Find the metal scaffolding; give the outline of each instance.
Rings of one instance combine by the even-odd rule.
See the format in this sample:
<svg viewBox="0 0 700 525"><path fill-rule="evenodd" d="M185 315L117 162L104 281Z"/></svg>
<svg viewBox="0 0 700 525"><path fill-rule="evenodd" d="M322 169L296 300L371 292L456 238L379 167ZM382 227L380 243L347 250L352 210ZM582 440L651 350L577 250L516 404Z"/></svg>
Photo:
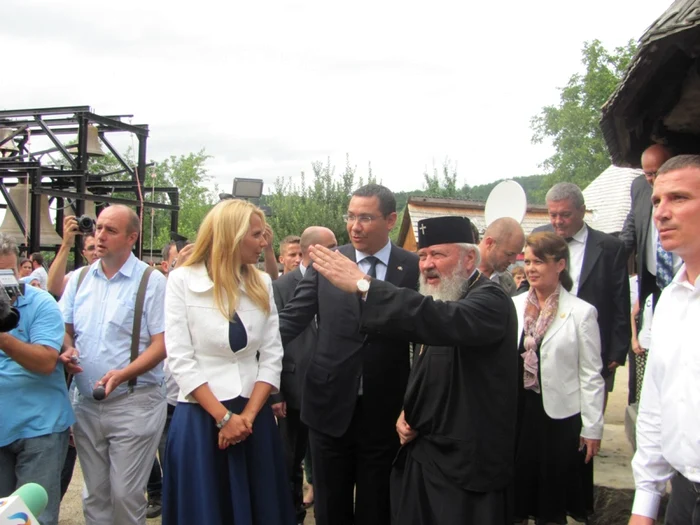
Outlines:
<svg viewBox="0 0 700 525"><path fill-rule="evenodd" d="M0 190L7 203L6 207L13 215L23 235L27 237L26 247L29 253L45 249L55 250L55 246L42 245L40 234L41 196L46 195L57 202L56 231L62 236L64 199L70 199L76 217L85 214L85 201L95 201L100 206L119 203L134 206L140 217L142 208L170 209L170 231L178 232L179 192L177 187L146 187L148 125L131 125L121 120L132 115L101 116L93 112L89 106L62 107L10 110L0 111L0 142L0 150L5 153L0 157ZM106 173L88 173L88 126L93 126L97 129L100 140L115 157L123 169ZM29 232L19 211L8 190L11 185L5 179L16 179L30 183L30 225ZM109 141L107 135L117 132L131 132L138 141L138 156L136 166L132 167ZM30 151L28 146L31 136L47 136L54 147L40 151ZM170 203L150 202L145 199L145 193L167 193ZM62 135L77 135L77 144L68 147L58 139ZM104 180L107 176L125 173L131 177L125 181ZM113 196L114 191L134 193L135 199L128 199ZM50 156L52 152L59 152L64 162L55 163ZM136 249L141 255L143 244L143 232L141 232ZM80 258L76 239L76 264Z"/></svg>

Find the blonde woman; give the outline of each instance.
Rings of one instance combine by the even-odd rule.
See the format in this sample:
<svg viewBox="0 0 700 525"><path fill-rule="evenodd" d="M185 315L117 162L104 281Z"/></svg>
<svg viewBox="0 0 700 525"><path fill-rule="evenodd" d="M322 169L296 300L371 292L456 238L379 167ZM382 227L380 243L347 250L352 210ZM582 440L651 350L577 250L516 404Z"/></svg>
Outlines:
<svg viewBox="0 0 700 525"><path fill-rule="evenodd" d="M227 200L216 205L203 220L191 255L186 262L169 276L166 297L166 343L169 367L181 391L168 435L164 472L163 525L189 525L202 522L213 523L285 525L294 523L294 513L287 483L281 440L267 399L279 386L283 354L270 278L254 267L266 245L265 218L260 209L245 201Z"/></svg>

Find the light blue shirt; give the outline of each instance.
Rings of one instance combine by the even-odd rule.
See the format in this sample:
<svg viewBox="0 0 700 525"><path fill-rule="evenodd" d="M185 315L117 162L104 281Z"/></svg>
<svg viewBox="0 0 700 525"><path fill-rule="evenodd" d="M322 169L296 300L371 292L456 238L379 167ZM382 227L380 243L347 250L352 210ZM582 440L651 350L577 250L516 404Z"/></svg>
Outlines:
<svg viewBox="0 0 700 525"><path fill-rule="evenodd" d="M8 445L19 439L25 439L65 431L75 420L68 396L63 367L60 361L49 376L35 373L27 370L0 350L0 397L3 401L0 419L0 447ZM24 343L43 345L54 349L58 355L63 342L64 326L59 307L51 295L37 288L26 285L23 296L18 297L15 306L20 312L19 326L8 333Z"/></svg>
<svg viewBox="0 0 700 525"><path fill-rule="evenodd" d="M391 251L391 240L384 247L373 255L381 262L375 266L376 278L383 281L385 280ZM370 270L371 263L365 259L370 255L357 250L355 252L356 259L359 269L366 273Z"/></svg>
<svg viewBox="0 0 700 525"><path fill-rule="evenodd" d="M77 282L81 271L74 272L60 301L64 323L73 325L75 346L80 355L80 362L83 372L75 376L77 387L81 394L91 399L94 384L110 370L124 368L130 363L131 341L136 296L141 278L148 265L131 254L117 273L109 280L105 275L99 260L91 265L76 295ZM165 332L164 307L166 278L157 270L150 275L146 292L141 327L139 353L143 352L150 344L152 336ZM160 362L156 367L138 377L136 388L148 385L161 385L164 379L163 366ZM127 391L127 384L123 383L114 391L114 397Z"/></svg>

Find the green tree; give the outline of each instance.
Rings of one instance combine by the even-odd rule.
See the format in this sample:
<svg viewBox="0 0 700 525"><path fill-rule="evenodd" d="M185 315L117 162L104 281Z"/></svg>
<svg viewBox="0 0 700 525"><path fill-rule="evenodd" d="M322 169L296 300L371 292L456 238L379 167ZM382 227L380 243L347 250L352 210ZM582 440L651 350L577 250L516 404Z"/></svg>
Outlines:
<svg viewBox="0 0 700 525"><path fill-rule="evenodd" d="M218 200L218 186L212 183L212 178L207 172L205 164L209 157L203 149L198 152L185 155L173 156L155 164L147 173L145 187L169 186L179 188L179 209L178 233L194 241L199 227L205 215ZM160 249L170 240L170 211L144 209L144 248ZM148 192L144 194L144 201L169 203L168 194ZM153 228L153 240L151 243L151 228Z"/></svg>
<svg viewBox="0 0 700 525"><path fill-rule="evenodd" d="M582 62L585 72L573 74L565 87L561 89L559 104L544 107L539 114L531 119L531 127L534 132L532 139L533 143L541 143L547 140L551 141L556 152L541 165L547 173L546 189L561 181L573 182L583 189L610 165L610 159L599 124L601 107L613 92L623 76L636 50L636 43L631 40L624 46L615 48L613 52L608 52L598 40L583 43Z"/></svg>
<svg viewBox="0 0 700 525"><path fill-rule="evenodd" d="M443 163L442 169L439 174L438 168L434 166L432 176L427 170L423 173L425 184L425 189L424 196L428 197L445 198L468 198L468 186L464 186L467 188L466 196L463 187L461 192L457 186L457 169L447 158Z"/></svg>
<svg viewBox="0 0 700 525"><path fill-rule="evenodd" d="M275 234L275 252L279 252L279 241L287 235L300 235L305 228L314 225L324 225L334 232L339 244L345 244L350 240L342 217L346 212L350 197L355 185L356 168L350 164L349 158L346 158L346 167L338 178L335 174L335 168L328 158L325 164L319 161L312 163L313 178L308 182L303 172L299 185L293 184L291 180L283 176L276 180L273 192L261 199L261 203L271 207L272 215L268 220ZM369 180L374 182L374 178L370 172ZM359 184L363 184L362 177Z"/></svg>

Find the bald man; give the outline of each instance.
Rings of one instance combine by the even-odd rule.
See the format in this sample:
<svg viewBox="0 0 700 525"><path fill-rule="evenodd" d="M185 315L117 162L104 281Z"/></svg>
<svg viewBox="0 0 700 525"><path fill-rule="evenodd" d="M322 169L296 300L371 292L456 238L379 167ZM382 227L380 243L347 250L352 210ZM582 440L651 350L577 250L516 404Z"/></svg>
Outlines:
<svg viewBox="0 0 700 525"><path fill-rule="evenodd" d="M634 180L631 187L631 208L619 237L623 242L628 255L636 251L636 259L638 278L638 296L641 305L649 294L653 295L655 305L662 290L680 266L682 262L679 257L670 255L660 246L658 232L652 220L652 209L651 196L655 177L662 164L672 156L670 151L662 145L654 144L644 151L641 158L641 162L644 173ZM671 266L666 268L668 260L672 260ZM661 267L661 276L656 270ZM670 277L667 272L671 272Z"/></svg>
<svg viewBox="0 0 700 525"><path fill-rule="evenodd" d="M506 217L495 220L488 226L479 245L481 260L479 268L482 274L501 285L508 295L513 296L517 289L513 279L506 271L510 265L515 263L517 256L522 251L524 244L524 233L519 223L511 218Z"/></svg>
<svg viewBox="0 0 700 525"><path fill-rule="evenodd" d="M145 496L147 483L166 417L166 405L162 362L165 357L164 320L165 277L135 257L132 251L140 233L140 221L134 211L123 205L113 205L103 210L97 219L95 236L97 261L72 275L60 300L66 332L61 360L68 371L74 375L78 393L74 408L76 420L73 431L86 488L83 503L85 525L102 525L106 523L129 525L145 525L147 504ZM143 279L146 285L137 351L131 350L137 293ZM93 397L93 388L104 386L104 397ZM73 356L79 357L80 365L70 362Z"/></svg>
<svg viewBox="0 0 700 525"><path fill-rule="evenodd" d="M285 449L285 454L294 504L297 514L297 523L303 523L306 513L303 503L303 485L302 462L306 452L308 440L308 429L300 419L302 385L311 355L316 347L318 332L315 319L298 337L284 345L283 369L279 394L270 395L273 411L277 418ZM301 251L301 262L294 268L273 282L273 291L277 308L280 312L292 298L297 285L304 275L311 262L309 247L319 244L330 249L337 247L336 237L330 229L319 226L312 226L303 231L299 244Z"/></svg>

